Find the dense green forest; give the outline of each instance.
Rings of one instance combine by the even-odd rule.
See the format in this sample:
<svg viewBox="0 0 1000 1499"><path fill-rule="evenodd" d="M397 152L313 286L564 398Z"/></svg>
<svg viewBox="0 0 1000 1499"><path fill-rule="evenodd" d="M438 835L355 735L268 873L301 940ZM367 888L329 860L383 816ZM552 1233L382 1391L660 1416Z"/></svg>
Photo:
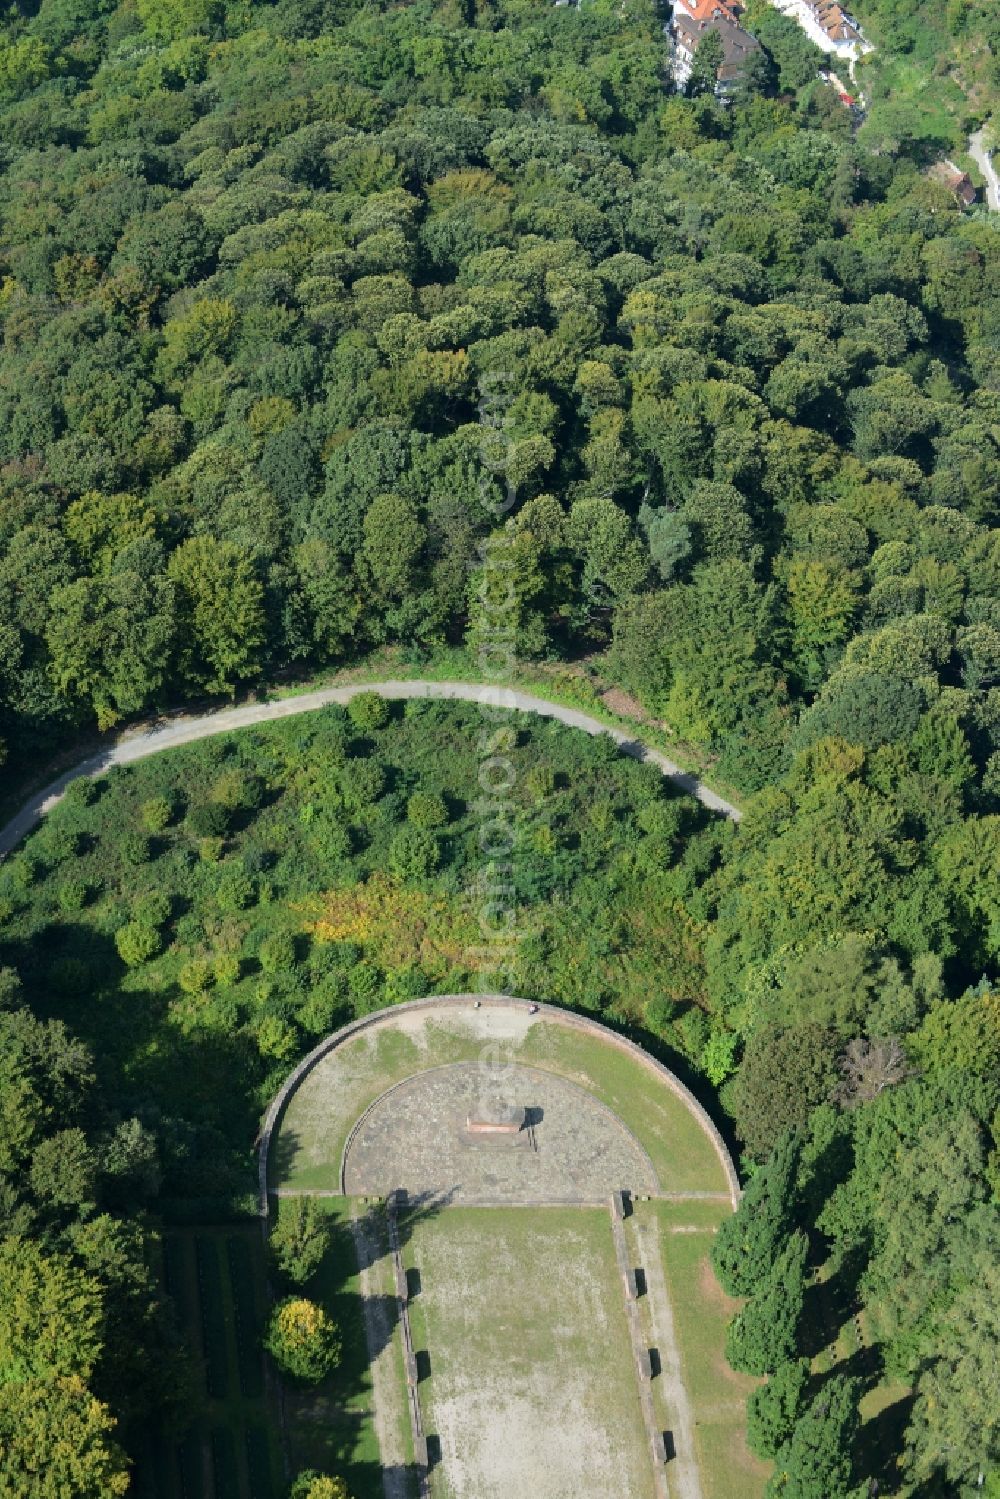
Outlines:
<svg viewBox="0 0 1000 1499"><path fill-rule="evenodd" d="M771 26L766 60L730 105L668 92L661 16L644 0L562 9L534 0L394 6L249 0L48 0L8 10L0 53L0 721L7 791L77 736L168 704L347 663L395 643L416 659L482 639L485 543L512 559L511 638L521 660L587 659L708 756L747 800L738 834L694 833L689 914L699 925L699 979L645 990L610 961L552 995L643 1026L710 1080L744 1150L748 1201L719 1247L719 1275L750 1302L731 1335L734 1364L773 1376L751 1403L751 1440L777 1462L771 1491L790 1499L893 1492L938 1496L1000 1488L996 1401L1000 1091L1000 235L922 174L923 144L858 137L794 28ZM3 960L13 968L0 1017L0 1162L5 1263L0 1313L0 1453L20 1442L12 1496L118 1493L107 1407L126 1436L140 1403L183 1402L183 1371L172 1357L141 1240L175 1142L164 1121L114 1114L92 1042L91 963L127 964L171 931L151 904L115 922L131 877L88 852L84 794L5 872ZM230 1004L193 931L173 933L164 982L187 1008L227 1014L254 1093L310 1043L281 989L253 1026ZM271 875L227 848L232 787L198 815L207 856L185 843L185 878L260 892ZM49 925L80 929L91 900L107 926L88 952L49 950ZM73 1421L79 1475L44 1486L37 1464ZM130 823L117 857L143 870L178 810L160 827ZM826 1333L862 1313L866 1344L836 1358ZM584 877L553 837L545 881ZM676 878L676 830L654 828L665 877ZM372 956L360 970L390 999L393 965ZM449 869L402 862L395 879L447 881ZM442 834L427 826L403 840L432 862ZM859 1428L859 1404L880 1389L894 1401ZM36 1337L40 1311L66 1333L57 1350ZM976 7L946 7L949 16L979 36Z"/></svg>

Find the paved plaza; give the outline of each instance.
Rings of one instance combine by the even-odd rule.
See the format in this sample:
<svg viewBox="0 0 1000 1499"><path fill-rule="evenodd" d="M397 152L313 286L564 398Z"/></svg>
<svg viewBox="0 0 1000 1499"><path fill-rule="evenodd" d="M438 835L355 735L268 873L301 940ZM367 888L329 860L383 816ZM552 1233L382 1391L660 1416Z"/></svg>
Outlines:
<svg viewBox="0 0 1000 1499"><path fill-rule="evenodd" d="M399 1188L453 1202L540 1203L572 1202L605 1203L611 1191L623 1187L638 1193L657 1193L659 1184L647 1153L613 1113L583 1088L541 1069L514 1064L468 1062L439 1067L415 1075L388 1091L364 1114L346 1152L344 1183L348 1196L385 1195ZM493 1137L469 1133L468 1118L494 1117L510 1109L525 1109L528 1123L518 1134Z"/></svg>

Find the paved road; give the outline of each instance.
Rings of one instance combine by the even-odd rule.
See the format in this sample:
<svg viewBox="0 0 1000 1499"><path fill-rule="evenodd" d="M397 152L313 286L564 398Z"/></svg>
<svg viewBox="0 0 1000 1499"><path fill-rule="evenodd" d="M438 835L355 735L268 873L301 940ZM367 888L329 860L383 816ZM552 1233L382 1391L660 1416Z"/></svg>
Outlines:
<svg viewBox="0 0 1000 1499"><path fill-rule="evenodd" d="M375 691L390 699L430 698L470 701L527 712L554 719L593 735L607 732L626 754L654 764L681 790L698 798L704 805L739 822L742 812L659 752L621 730L609 728L591 715L519 690L459 682L387 681L326 688L290 698L190 716L178 716L130 733L79 763L30 799L0 832L0 859L12 851L48 810L60 800L70 782L80 776L98 776L112 766L131 763L159 752L197 740L318 709L332 703L344 704L360 692Z"/></svg>
<svg viewBox="0 0 1000 1499"><path fill-rule="evenodd" d="M991 211L1000 212L1000 179L993 164L991 156L986 150L984 140L984 128L980 129L969 137L969 152L982 172L986 180L986 204Z"/></svg>

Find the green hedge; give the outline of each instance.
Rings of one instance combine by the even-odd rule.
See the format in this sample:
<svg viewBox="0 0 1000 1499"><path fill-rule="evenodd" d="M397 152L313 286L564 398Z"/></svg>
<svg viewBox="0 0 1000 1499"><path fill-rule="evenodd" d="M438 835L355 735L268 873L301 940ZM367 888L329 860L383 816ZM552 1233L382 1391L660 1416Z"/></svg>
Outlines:
<svg viewBox="0 0 1000 1499"><path fill-rule="evenodd" d="M276 1499L273 1478L273 1449L270 1434L265 1426L257 1424L246 1427L245 1437L251 1499Z"/></svg>
<svg viewBox="0 0 1000 1499"><path fill-rule="evenodd" d="M207 1381L209 1394L215 1399L225 1399L229 1391L229 1359L224 1304L223 1282L216 1240L200 1234L196 1240L196 1248Z"/></svg>
<svg viewBox="0 0 1000 1499"><path fill-rule="evenodd" d="M211 1441L215 1492L215 1499L241 1499L241 1488L235 1443L232 1430L227 1426L213 1429Z"/></svg>
<svg viewBox="0 0 1000 1499"><path fill-rule="evenodd" d="M244 1397L259 1399L263 1392L263 1371L260 1339L262 1333L261 1320L258 1314L251 1246L245 1237L234 1235L227 1239L227 1251L236 1321L237 1343L240 1385Z"/></svg>

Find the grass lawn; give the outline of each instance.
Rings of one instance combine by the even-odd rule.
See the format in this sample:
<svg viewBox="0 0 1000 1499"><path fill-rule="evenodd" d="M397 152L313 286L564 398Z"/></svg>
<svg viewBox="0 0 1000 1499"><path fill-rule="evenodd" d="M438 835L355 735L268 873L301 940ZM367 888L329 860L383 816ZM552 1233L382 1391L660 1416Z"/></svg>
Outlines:
<svg viewBox="0 0 1000 1499"><path fill-rule="evenodd" d="M194 1360L197 1420L180 1436L150 1429L133 1487L139 1499L284 1499L286 1485L274 1386L266 1387L260 1341L267 1308L263 1244L259 1228L196 1228L168 1231L164 1240L163 1272L182 1334ZM285 1433L291 1473L310 1466L345 1477L353 1499L383 1499L381 1456L375 1425L360 1281L346 1202L323 1200L335 1226L330 1253L305 1293L325 1304L341 1330L343 1353L338 1370L314 1390L283 1390ZM371 1269L371 1289L387 1297L392 1293L392 1273L382 1224L374 1218L368 1226L382 1256ZM405 1418L406 1388L401 1351L395 1338L385 1357L397 1383L397 1408ZM396 1446L412 1457L408 1421L396 1432Z"/></svg>
<svg viewBox="0 0 1000 1499"><path fill-rule="evenodd" d="M745 1399L758 1381L731 1370L724 1358L725 1329L738 1304L721 1291L708 1261L712 1233L727 1211L722 1205L705 1203L638 1203L636 1215L655 1214L660 1230L660 1244L671 1298L684 1382L693 1408L695 1435L704 1499L759 1499L771 1467L754 1456L745 1443Z"/></svg>
<svg viewBox="0 0 1000 1499"><path fill-rule="evenodd" d="M684 1101L671 1091L655 1074L623 1052L599 1038L548 1021L533 1025L517 1058L525 1063L547 1067L588 1088L622 1119L649 1153L664 1191L699 1191L727 1193L729 1187L712 1142Z"/></svg>
<svg viewBox="0 0 1000 1499"><path fill-rule="evenodd" d="M360 1279L350 1227L350 1205L344 1200L322 1199L319 1206L331 1216L335 1225L331 1249L306 1293L326 1306L340 1329L343 1347L340 1365L330 1378L311 1391L286 1391L284 1401L287 1435L293 1471L313 1467L345 1477L352 1499L383 1499L381 1457L374 1416L373 1378L368 1359ZM368 1227L381 1255L372 1269L370 1292L387 1298L392 1292L391 1263L381 1221L373 1216ZM398 1337L386 1351L386 1361L395 1374L398 1399L393 1403L405 1413L405 1379ZM412 1456L408 1425L399 1425L394 1438Z"/></svg>
<svg viewBox="0 0 1000 1499"><path fill-rule="evenodd" d="M434 1475L434 1499L527 1499L543 1492L545 1499L606 1499L612 1494L652 1499L653 1470L642 1421L622 1293L607 1212L591 1209L450 1209L402 1224L407 1271L419 1275L419 1294L412 1300L411 1315L417 1357L430 1368L419 1389L427 1431L440 1442L441 1462Z"/></svg>
<svg viewBox="0 0 1000 1499"><path fill-rule="evenodd" d="M163 1267L167 1288L195 1367L195 1395L199 1417L188 1431L179 1436L151 1428L135 1477L135 1491L143 1499L281 1499L284 1489L279 1431L265 1385L260 1337L267 1307L262 1241L258 1228L200 1228L165 1234Z"/></svg>
<svg viewBox="0 0 1000 1499"><path fill-rule="evenodd" d="M899 1482L899 1473L892 1458L903 1446L905 1429L911 1414L915 1391L908 1384L887 1378L883 1367L881 1343L886 1331L881 1308L878 1304L855 1311L852 1303L845 1306L832 1265L828 1262L819 1268L812 1290L812 1310L817 1348L812 1359L812 1371L817 1378L837 1372L859 1375L866 1383L860 1409L862 1420L860 1444L864 1469L892 1491Z"/></svg>
<svg viewBox="0 0 1000 1499"><path fill-rule="evenodd" d="M481 1060L486 1046L495 1046L498 1058L543 1068L584 1086L621 1117L650 1154L664 1191L727 1192L726 1180L711 1141L683 1101L642 1065L604 1041L543 1018L528 1022L493 1043L476 1029L471 1006L468 1011L435 1013L433 1019L401 1015L353 1038L321 1061L292 1096L271 1150L271 1184L306 1189L338 1190L341 1159L347 1137L358 1115L388 1088L417 1071L451 1062Z"/></svg>

